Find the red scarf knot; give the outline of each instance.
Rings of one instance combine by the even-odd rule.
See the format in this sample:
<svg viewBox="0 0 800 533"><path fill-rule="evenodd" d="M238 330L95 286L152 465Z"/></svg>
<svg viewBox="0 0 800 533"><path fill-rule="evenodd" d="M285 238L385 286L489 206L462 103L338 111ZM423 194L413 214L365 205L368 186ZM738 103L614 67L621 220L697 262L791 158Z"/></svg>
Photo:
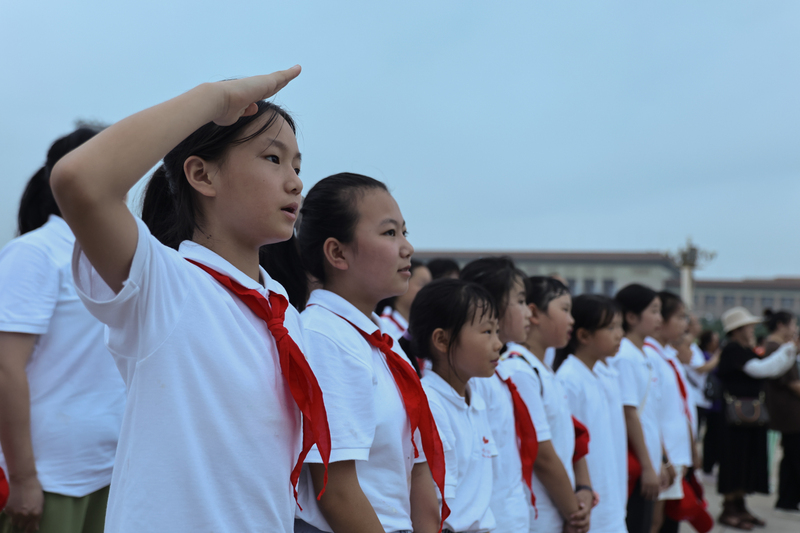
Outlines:
<svg viewBox="0 0 800 533"><path fill-rule="evenodd" d="M257 290L247 288L229 277L203 264L187 259L191 263L202 269L239 298L253 313L265 322L276 343L281 371L296 404L302 415L302 428L303 440L301 452L290 477L295 499L297 502L297 485L304 460L312 446L316 444L323 461L325 470L323 487L317 499L324 493L328 478L328 469L331 447L330 432L321 389L304 355L290 335L284 325L285 312L288 307L288 300L280 294L270 291L269 300Z"/></svg>

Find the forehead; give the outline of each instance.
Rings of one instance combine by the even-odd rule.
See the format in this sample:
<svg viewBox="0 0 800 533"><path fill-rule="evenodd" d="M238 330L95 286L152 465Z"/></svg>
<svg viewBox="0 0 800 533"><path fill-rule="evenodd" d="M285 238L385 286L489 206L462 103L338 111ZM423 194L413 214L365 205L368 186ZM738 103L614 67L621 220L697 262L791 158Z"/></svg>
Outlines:
<svg viewBox="0 0 800 533"><path fill-rule="evenodd" d="M399 206L393 197L386 191L382 189L369 189L358 195L357 203L357 207L359 215L359 225L366 224L371 225L384 224L393 226L395 222L404 225L404 223Z"/></svg>
<svg viewBox="0 0 800 533"><path fill-rule="evenodd" d="M248 146L262 151L277 141L279 145L285 146L288 152L292 152L292 155L299 153L298 145L295 134L290 126L283 117L279 114L273 117L272 112L268 111L248 125L242 133L240 139L245 138L256 133L265 125L268 120L272 119L272 124L258 136L242 144L241 146Z"/></svg>

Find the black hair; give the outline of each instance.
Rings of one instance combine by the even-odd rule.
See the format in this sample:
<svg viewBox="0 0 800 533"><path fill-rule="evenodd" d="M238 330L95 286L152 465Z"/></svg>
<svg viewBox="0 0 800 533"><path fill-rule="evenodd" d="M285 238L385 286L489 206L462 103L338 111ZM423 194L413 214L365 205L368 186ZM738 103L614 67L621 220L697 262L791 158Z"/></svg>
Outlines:
<svg viewBox="0 0 800 533"><path fill-rule="evenodd" d="M50 187L50 177L53 167L62 157L88 140L98 133L97 129L81 127L71 133L56 140L49 149L45 165L38 170L30 179L25 188L20 201L18 216L18 234L22 235L38 228L46 223L50 215L62 216L60 210L55 200Z"/></svg>
<svg viewBox="0 0 800 533"><path fill-rule="evenodd" d="M547 276L532 276L527 278L526 289L526 303L535 305L541 312L546 313L550 302L564 295L570 295L569 288L557 279Z"/></svg>
<svg viewBox="0 0 800 533"><path fill-rule="evenodd" d="M420 359L434 360L431 351L431 339L434 331L440 328L450 333L447 358L451 368L453 368L451 357L461 331L466 324L485 316L498 317L498 310L494 299L488 290L478 284L458 279L439 279L428 284L420 290L411 306L408 332L399 341L401 346L411 360Z"/></svg>
<svg viewBox="0 0 800 533"><path fill-rule="evenodd" d="M792 312L784 310L774 311L768 308L763 310L764 324L768 332L771 333L775 332L780 325L789 325L796 317Z"/></svg>
<svg viewBox="0 0 800 533"><path fill-rule="evenodd" d="M434 280L450 275L450 274L455 273L457 277L461 271L457 262L451 259L445 258L436 258L429 261L427 265L431 273L433 281Z"/></svg>
<svg viewBox="0 0 800 533"><path fill-rule="evenodd" d="M386 306L390 307L393 311L395 308L395 303L398 296L395 296L382 300L376 305L375 312L379 314L383 311ZM412 275L416 269L421 267L426 266L423 262L417 260L411 259L410 271Z"/></svg>
<svg viewBox="0 0 800 533"><path fill-rule="evenodd" d="M630 324L628 324L626 314L630 312L634 314L639 315L658 297L658 293L648 287L636 283L628 285L620 290L616 295L614 299L619 306L622 313L624 331L629 332L630 328Z"/></svg>
<svg viewBox="0 0 800 533"><path fill-rule="evenodd" d="M186 178L183 167L186 160L193 155L207 161L221 161L230 147L248 142L265 132L281 117L295 133L296 129L294 121L287 111L272 102L258 101L258 111L253 115L241 117L234 124L227 126L220 126L212 122L203 125L182 141L167 154L148 182L142 204L142 220L146 223L152 234L164 245L177 249L182 241L191 239L196 229L201 229L202 217L195 198L195 192ZM241 137L242 131L265 114L269 116L266 122L254 133Z"/></svg>
<svg viewBox="0 0 800 533"><path fill-rule="evenodd" d="M308 285L297 282L298 274L304 271L297 248L297 239L293 235L289 240L263 246L259 250L259 263L269 275L273 279L282 285L286 290L290 303L300 312L304 310L308 297Z"/></svg>
<svg viewBox="0 0 800 533"><path fill-rule="evenodd" d="M515 282L520 281L526 286L528 281L523 271L517 268L510 258L503 256L499 257L488 257L475 260L466 265L460 273L460 279L477 283L487 289L494 299L498 310L498 318L502 319L508 303L508 294Z"/></svg>
<svg viewBox="0 0 800 533"><path fill-rule="evenodd" d="M579 329L592 333L607 327L613 322L615 316L622 313L620 307L611 297L598 294L583 294L573 298L571 311L574 321L571 338L565 347L557 349L554 364L555 371L569 355L574 354L579 345L577 334Z"/></svg>
<svg viewBox="0 0 800 533"><path fill-rule="evenodd" d="M675 315L682 306L684 306L684 303L680 297L674 293L669 291L661 291L656 293L661 301L661 313L664 324Z"/></svg>
<svg viewBox="0 0 800 533"><path fill-rule="evenodd" d="M717 332L709 329L702 331L698 338L697 342L698 348L707 353L707 349L713 341L714 336Z"/></svg>

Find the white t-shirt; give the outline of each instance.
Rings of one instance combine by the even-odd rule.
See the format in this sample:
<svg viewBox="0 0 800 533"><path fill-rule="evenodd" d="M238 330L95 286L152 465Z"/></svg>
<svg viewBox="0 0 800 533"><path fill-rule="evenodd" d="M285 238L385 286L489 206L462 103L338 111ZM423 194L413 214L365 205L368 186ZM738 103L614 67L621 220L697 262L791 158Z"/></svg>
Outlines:
<svg viewBox="0 0 800 533"><path fill-rule="evenodd" d="M408 329L408 322L399 312L388 306L383 309L379 318L380 327L382 332L388 334L396 341L398 341Z"/></svg>
<svg viewBox="0 0 800 533"><path fill-rule="evenodd" d="M474 378L470 380L471 390L484 399L492 433L497 449L497 454L492 460L493 481L490 506L496 522L495 533L515 533L528 530L530 521L530 499L522 475L522 466L517 439L513 406L510 392L507 385L496 374L489 378ZM504 370L504 362L497 367L497 372L504 379L508 377Z"/></svg>
<svg viewBox="0 0 800 533"><path fill-rule="evenodd" d="M106 342L128 387L128 399L112 479L105 529L112 532L173 531L293 531L295 504L290 476L301 449L301 416L280 368L278 350L265 322L256 316L242 301L204 271L184 259L189 258L206 265L267 296L268 290L287 296L283 288L260 269L266 289L212 251L196 243L183 241L178 252L161 244L138 218L138 242L128 278L116 296L92 267L77 244L72 265L76 284L87 308L106 325ZM289 305L283 324L302 351L303 347L299 314Z"/></svg>
<svg viewBox="0 0 800 533"><path fill-rule="evenodd" d="M676 356L676 351L671 347L664 347L653 338L649 337L645 340L644 352L660 365L662 395L660 419L662 439L669 459L679 472L679 466L690 466L692 462L691 447L690 422L687 418L684 405L675 371L668 361L672 361L679 373L683 371L682 365ZM686 383L684 374L681 379Z"/></svg>
<svg viewBox="0 0 800 533"><path fill-rule="evenodd" d="M706 359L702 351L697 344L691 343L692 356L688 365L684 365L684 369L686 373L692 401L695 407L710 409L713 403L705 397L704 391L708 373L700 373L695 370L707 363ZM697 432L696 423L693 432Z"/></svg>
<svg viewBox="0 0 800 533"><path fill-rule="evenodd" d="M37 474L44 491L81 498L109 484L125 405L125 386L103 341L103 325L89 314L77 295L72 278L71 260L74 237L66 222L52 214L45 225L13 240L0 251L0 331L38 335L33 351L26 365L30 399L30 430ZM7 469L5 458L0 449L0 467Z"/></svg>
<svg viewBox="0 0 800 533"><path fill-rule="evenodd" d="M600 381L606 396L613 440L614 452L617 465L622 465L615 474L614 482L619 500L623 503L623 513L626 513L626 505L628 494L627 427L624 412L619 380L619 375L615 369L604 362L599 362L594 365L593 371Z"/></svg>
<svg viewBox="0 0 800 533"><path fill-rule="evenodd" d="M627 460L621 465L613 431L612 414L601 379L574 355L570 355L561 365L556 374L557 379L566 390L572 415L588 429L590 438L589 449L586 460L593 490L599 494L599 504L591 510L591 533L625 533L627 529L625 519L627 499L620 499L618 487L618 471L627 469ZM621 411L622 407L619 403L616 410Z"/></svg>
<svg viewBox="0 0 800 533"><path fill-rule="evenodd" d="M494 531L496 524L490 506L492 491L492 458L498 454L491 431L484 401L468 384L470 405L447 382L434 372L430 372L421 380L443 443L446 467L445 496L451 513L444 523L443 528L458 532L483 532Z"/></svg>
<svg viewBox="0 0 800 533"><path fill-rule="evenodd" d="M557 455L563 464L573 488L575 484L574 472L572 460L575 448L575 429L566 391L556 377L551 368L541 361L521 344L508 344L509 351L517 355L506 360L503 364L528 408L536 430L539 442L550 440ZM536 499L538 519L531 505L530 531L560 531L563 526L563 519L544 486L534 473L532 486Z"/></svg>
<svg viewBox="0 0 800 533"><path fill-rule="evenodd" d="M657 361L640 350L628 338L623 338L618 353L612 358L608 360L619 375L619 383L623 406L633 406L637 408L646 446L653 467L658 474L660 468L662 455L661 444L661 428L659 418L661 414L661 385L660 366Z"/></svg>
<svg viewBox="0 0 800 533"><path fill-rule="evenodd" d="M415 459L410 425L400 392L382 352L368 343L358 331L344 320L348 320L370 335L378 330L378 317L374 313L370 319L340 295L319 288L312 293L307 306L301 317L305 332L308 359L323 392L331 435L331 462L354 460L361 489L371 504L386 532L412 529L410 510L411 473L415 463L425 461L421 443L416 440L419 457ZM300 479L298 518L324 531L332 531L319 509L309 470L305 467ZM319 452L314 447L306 458L306 463L322 463ZM393 344L392 350L408 361L399 345Z"/></svg>

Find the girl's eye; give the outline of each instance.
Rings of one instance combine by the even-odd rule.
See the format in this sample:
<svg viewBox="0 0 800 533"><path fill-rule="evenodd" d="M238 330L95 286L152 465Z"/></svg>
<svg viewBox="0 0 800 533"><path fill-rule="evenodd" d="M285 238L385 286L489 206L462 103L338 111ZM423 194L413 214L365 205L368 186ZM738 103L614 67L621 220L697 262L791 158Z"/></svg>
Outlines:
<svg viewBox="0 0 800 533"><path fill-rule="evenodd" d="M407 230L404 230L402 233L404 237L408 237L409 233Z"/></svg>
<svg viewBox="0 0 800 533"><path fill-rule="evenodd" d="M395 236L396 234L396 230L392 229L385 232L385 235L391 236Z"/></svg>
<svg viewBox="0 0 800 533"><path fill-rule="evenodd" d="M295 168L294 170L297 176L298 175L299 177L300 173L300 169L299 168Z"/></svg>
<svg viewBox="0 0 800 533"><path fill-rule="evenodd" d="M273 163L278 164L280 163L280 160L278 156L274 155L267 155L266 157L265 155L265 159Z"/></svg>

